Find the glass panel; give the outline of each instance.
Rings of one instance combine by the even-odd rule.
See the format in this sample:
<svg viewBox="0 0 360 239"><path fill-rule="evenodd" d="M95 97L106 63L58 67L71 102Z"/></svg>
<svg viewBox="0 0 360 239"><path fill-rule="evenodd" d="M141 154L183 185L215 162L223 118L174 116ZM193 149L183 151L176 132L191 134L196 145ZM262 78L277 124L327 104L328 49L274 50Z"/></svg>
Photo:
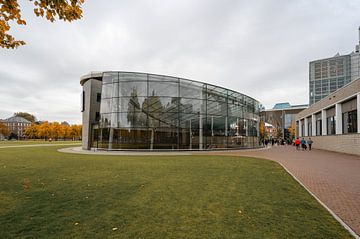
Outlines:
<svg viewBox="0 0 360 239"><path fill-rule="evenodd" d="M102 82L103 84L116 83L118 82L118 73L116 72L105 72L103 73Z"/></svg>
<svg viewBox="0 0 360 239"><path fill-rule="evenodd" d="M203 91L205 90L205 86L206 85L195 82L184 80L185 81L180 81L180 97L189 98L202 99Z"/></svg>
<svg viewBox="0 0 360 239"><path fill-rule="evenodd" d="M102 99L101 102L100 108L100 112L101 114L110 113L111 111L111 103L112 99Z"/></svg>
<svg viewBox="0 0 360 239"><path fill-rule="evenodd" d="M187 113L197 113L204 112L203 108L205 104L205 101L201 100L193 99L187 99L181 98L180 103L180 112Z"/></svg>
<svg viewBox="0 0 360 239"><path fill-rule="evenodd" d="M214 115L223 116L227 116L227 106L226 102L216 101L209 101L208 99L207 104L207 115Z"/></svg>
<svg viewBox="0 0 360 239"><path fill-rule="evenodd" d="M147 74L145 73L138 73L124 72L120 72L119 75L119 81L147 81Z"/></svg>
<svg viewBox="0 0 360 239"><path fill-rule="evenodd" d="M119 100L120 107L119 108L119 112L145 112L146 114L147 109L145 108L143 108L146 97L137 97L133 96L135 97L121 97Z"/></svg>
<svg viewBox="0 0 360 239"><path fill-rule="evenodd" d="M145 81L121 81L120 84L120 96L147 96L147 82Z"/></svg>
<svg viewBox="0 0 360 239"><path fill-rule="evenodd" d="M208 84L207 89L207 98L208 100L217 101L226 102L227 96L227 90L225 89L213 86L209 86Z"/></svg>
<svg viewBox="0 0 360 239"><path fill-rule="evenodd" d="M178 96L178 92L179 84L175 82L171 82L153 81L149 81L149 96L167 96L171 97Z"/></svg>

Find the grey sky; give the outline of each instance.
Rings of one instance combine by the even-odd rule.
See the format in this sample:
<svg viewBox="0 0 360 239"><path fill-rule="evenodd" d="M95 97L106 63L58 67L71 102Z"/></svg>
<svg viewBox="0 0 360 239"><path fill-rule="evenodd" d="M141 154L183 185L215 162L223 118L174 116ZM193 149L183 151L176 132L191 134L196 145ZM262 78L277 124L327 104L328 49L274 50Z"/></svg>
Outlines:
<svg viewBox="0 0 360 239"><path fill-rule="evenodd" d="M79 21L71 23L56 22L50 23L33 15L32 6L29 1L20 1L23 8L23 16L28 22L26 27L14 27L12 32L18 38L26 41L27 45L15 50L0 49L0 118L7 118L17 111L25 111L36 115L40 120L61 121L66 120L72 123L81 123L79 77L91 71L118 70L148 72L182 77L206 82L226 87L248 95L261 101L267 108L271 108L275 103L288 101L292 104L308 103L308 63L312 60L332 56L337 53L346 54L353 50L358 41L357 29L360 24L360 3L356 0L333 1L329 0L311 0L307 1L275 0L246 1L236 0L189 0L169 1L151 0L111 1L87 0L84 5L84 17Z"/></svg>

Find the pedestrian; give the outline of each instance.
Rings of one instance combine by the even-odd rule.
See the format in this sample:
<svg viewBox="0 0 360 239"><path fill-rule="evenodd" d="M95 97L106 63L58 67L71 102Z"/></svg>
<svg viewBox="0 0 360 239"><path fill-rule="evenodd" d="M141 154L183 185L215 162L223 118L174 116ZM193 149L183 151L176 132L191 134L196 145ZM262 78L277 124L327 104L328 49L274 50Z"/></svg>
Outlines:
<svg viewBox="0 0 360 239"><path fill-rule="evenodd" d="M309 151L311 151L313 142L309 136L308 142L307 140L307 143L309 147Z"/></svg>
<svg viewBox="0 0 360 239"><path fill-rule="evenodd" d="M299 150L300 145L300 141L299 138L296 138L296 140L294 142L297 150Z"/></svg>
<svg viewBox="0 0 360 239"><path fill-rule="evenodd" d="M302 150L306 150L307 149L306 142L304 138L302 138L300 144L301 142L301 146Z"/></svg>
<svg viewBox="0 0 360 239"><path fill-rule="evenodd" d="M269 141L266 139L265 140L265 146L267 149Z"/></svg>

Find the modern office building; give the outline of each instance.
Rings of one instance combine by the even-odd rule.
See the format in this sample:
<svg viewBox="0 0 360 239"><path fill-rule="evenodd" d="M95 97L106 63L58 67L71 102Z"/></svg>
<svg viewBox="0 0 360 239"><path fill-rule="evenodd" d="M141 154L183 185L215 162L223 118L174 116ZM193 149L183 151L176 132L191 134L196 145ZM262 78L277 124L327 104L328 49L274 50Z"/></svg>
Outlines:
<svg viewBox="0 0 360 239"><path fill-rule="evenodd" d="M126 72L100 72L82 76L80 82L83 87L82 99L83 135L83 149L89 149L93 148L111 150L155 150L159 149L172 150L202 150L240 148L253 148L259 146L260 103L255 99L235 91L209 84L191 80L168 76L144 73Z"/></svg>
<svg viewBox="0 0 360 239"><path fill-rule="evenodd" d="M297 114L296 118L297 126L297 135L300 137L311 137L314 142L313 147L320 149L360 155L360 78L351 82L341 88Z"/></svg>
<svg viewBox="0 0 360 239"><path fill-rule="evenodd" d="M9 133L9 137L12 138L20 139L24 137L24 131L25 131L27 127L31 125L31 122L26 119L22 117L17 116L13 116L7 119L0 121L7 126Z"/></svg>
<svg viewBox="0 0 360 239"><path fill-rule="evenodd" d="M267 136L269 138L282 139L280 138L291 140L295 137L295 131L296 123L295 118L296 114L300 112L308 107L306 104L302 105L291 105L287 102L283 103L276 103L272 109L268 109L262 112L263 118L266 123L270 125L267 127L272 129Z"/></svg>
<svg viewBox="0 0 360 239"><path fill-rule="evenodd" d="M309 104L311 105L319 101L327 96L331 93L342 87L352 81L360 77L360 55L359 51L360 39L360 26L359 29L359 44L355 46L355 51L349 54L345 55L341 55L337 54L333 57L324 59L317 60L310 62L309 67Z"/></svg>

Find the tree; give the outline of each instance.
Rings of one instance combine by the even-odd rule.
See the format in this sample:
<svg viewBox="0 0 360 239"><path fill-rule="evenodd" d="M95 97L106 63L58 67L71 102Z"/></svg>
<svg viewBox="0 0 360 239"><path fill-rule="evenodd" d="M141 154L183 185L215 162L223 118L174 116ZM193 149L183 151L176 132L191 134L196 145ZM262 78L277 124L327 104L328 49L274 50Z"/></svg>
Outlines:
<svg viewBox="0 0 360 239"><path fill-rule="evenodd" d="M46 140L48 139L51 133L51 131L50 127L49 122L46 121L44 122L43 123L39 125L38 136L40 138L42 138Z"/></svg>
<svg viewBox="0 0 360 239"><path fill-rule="evenodd" d="M59 138L63 136L64 135L63 131L63 127L57 122L55 122L50 125L50 136L56 140L57 142L58 138Z"/></svg>
<svg viewBox="0 0 360 239"><path fill-rule="evenodd" d="M260 138L263 139L266 137L265 124L265 122L261 121L260 120L259 127Z"/></svg>
<svg viewBox="0 0 360 239"><path fill-rule="evenodd" d="M46 17L48 21L54 22L56 18L65 21L69 21L69 22L80 19L82 16L82 11L81 7L85 0L28 0L35 6L34 11L36 16ZM22 18L21 14L21 10L17 0L0 0L0 47L5 48L17 48L17 47L25 44L25 42L21 40L16 40L12 35L8 33L11 28L10 26L10 22L14 22L18 25L26 25L26 21Z"/></svg>
<svg viewBox="0 0 360 239"><path fill-rule="evenodd" d="M288 130L290 139L291 139L295 138L296 134L296 124L294 120L291 124L292 125L288 127Z"/></svg>
<svg viewBox="0 0 360 239"><path fill-rule="evenodd" d="M13 114L15 115L13 116L16 116L24 118L33 123L36 121L36 117L33 115L29 113L25 112L18 112Z"/></svg>
<svg viewBox="0 0 360 239"><path fill-rule="evenodd" d="M0 122L0 135L3 135L4 137L8 137L10 132L7 126L4 124Z"/></svg>
<svg viewBox="0 0 360 239"><path fill-rule="evenodd" d="M81 137L81 132L82 126L80 125L74 125L70 126L70 136L73 140L78 139L82 138Z"/></svg>
<svg viewBox="0 0 360 239"><path fill-rule="evenodd" d="M34 139L38 137L39 127L39 125L33 124L26 128L26 129L24 133L26 137L30 139Z"/></svg>

